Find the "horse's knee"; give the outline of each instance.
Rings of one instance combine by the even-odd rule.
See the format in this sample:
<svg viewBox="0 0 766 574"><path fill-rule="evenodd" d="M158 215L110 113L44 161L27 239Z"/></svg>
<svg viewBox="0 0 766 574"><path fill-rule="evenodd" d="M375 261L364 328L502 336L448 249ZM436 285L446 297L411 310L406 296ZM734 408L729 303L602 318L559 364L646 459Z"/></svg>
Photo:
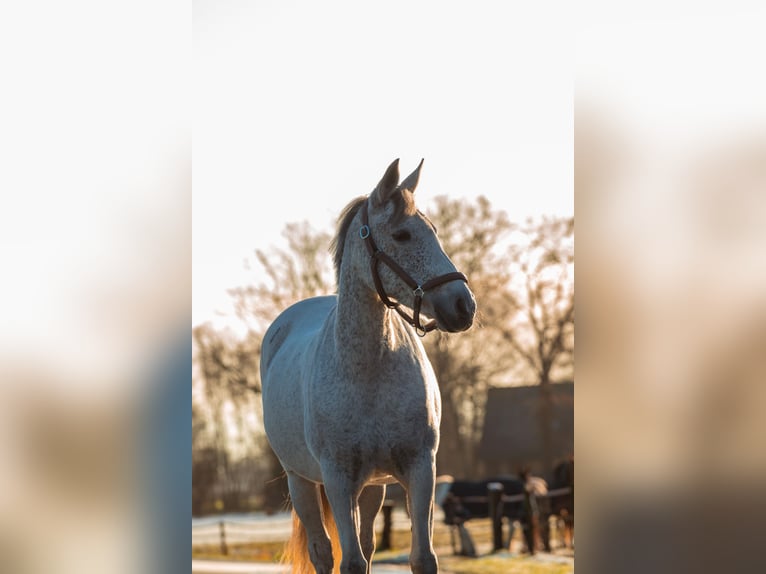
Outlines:
<svg viewBox="0 0 766 574"><path fill-rule="evenodd" d="M410 564L413 574L438 574L438 564L436 556L432 553L427 554L411 560Z"/></svg>
<svg viewBox="0 0 766 574"><path fill-rule="evenodd" d="M368 568L368 563L363 557L359 556L357 557L353 557L348 560L342 560L340 570L341 574L367 574Z"/></svg>
<svg viewBox="0 0 766 574"><path fill-rule="evenodd" d="M364 540L360 540L363 554L368 561L371 561L371 558L375 550L376 543L373 532L373 537Z"/></svg>
<svg viewBox="0 0 766 574"><path fill-rule="evenodd" d="M332 547L329 540L323 539L318 541L314 541L309 544L309 557L317 573L318 574L332 574L334 562L333 563Z"/></svg>

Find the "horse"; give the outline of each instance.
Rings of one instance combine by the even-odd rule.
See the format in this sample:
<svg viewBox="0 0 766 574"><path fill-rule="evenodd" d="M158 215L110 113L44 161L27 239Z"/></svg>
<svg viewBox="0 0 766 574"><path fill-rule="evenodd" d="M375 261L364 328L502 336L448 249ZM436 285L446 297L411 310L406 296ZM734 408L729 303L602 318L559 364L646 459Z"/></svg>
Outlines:
<svg viewBox="0 0 766 574"><path fill-rule="evenodd" d="M548 487L543 479L521 472L519 477L511 476L499 476L476 481L466 480L457 480L453 482L442 505L446 524L460 529L465 522L472 519L490 517L488 502L488 485L494 483L502 484L504 497L513 497L513 501L503 501L501 516L508 519L509 529L506 547L510 548L514 532L514 524L517 520L521 524L523 536L528 550L531 554L535 554L538 537L542 542L546 533L544 526L549 515L545 512L545 497ZM469 536L461 531L461 554L471 555L475 556L475 550ZM524 496L525 492L530 493L530 497Z"/></svg>
<svg viewBox="0 0 766 574"><path fill-rule="evenodd" d="M340 574L369 574L375 545L373 522L383 503L386 485L397 481L405 487L412 524L411 570L418 574L438 573L438 562L432 545L435 454L438 446L441 405L437 380L420 338L435 329L455 333L467 330L473 323L477 305L466 276L459 272L442 247L433 224L416 206L414 196L423 162L400 183L398 159L391 163L371 194L353 199L341 213L331 246L338 294L305 299L287 308L271 323L264 336L260 363L264 424L269 442L285 470L293 511L293 532L284 554L295 572L331 573L336 565L340 550Z"/></svg>

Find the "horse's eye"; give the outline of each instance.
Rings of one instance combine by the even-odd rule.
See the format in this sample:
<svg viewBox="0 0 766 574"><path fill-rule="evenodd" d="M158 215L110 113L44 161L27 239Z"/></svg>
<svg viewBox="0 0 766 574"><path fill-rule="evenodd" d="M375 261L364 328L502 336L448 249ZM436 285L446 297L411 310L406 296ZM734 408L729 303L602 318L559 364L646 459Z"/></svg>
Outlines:
<svg viewBox="0 0 766 574"><path fill-rule="evenodd" d="M392 236L394 240L402 242L411 239L411 235L409 231L405 230L400 230L396 232L392 234Z"/></svg>

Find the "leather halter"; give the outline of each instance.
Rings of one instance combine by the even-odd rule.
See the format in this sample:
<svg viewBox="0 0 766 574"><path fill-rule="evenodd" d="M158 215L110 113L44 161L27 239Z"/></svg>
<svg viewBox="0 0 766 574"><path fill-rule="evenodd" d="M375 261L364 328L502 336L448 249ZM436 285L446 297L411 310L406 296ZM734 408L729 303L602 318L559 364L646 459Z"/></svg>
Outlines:
<svg viewBox="0 0 766 574"><path fill-rule="evenodd" d="M359 235L364 241L370 257L372 275L377 292L382 302L389 308L394 310L409 324L415 328L418 335L423 336L437 327L437 323L434 319L423 326L420 321L420 311L423 297L427 291L450 281L458 280L468 282L467 278L463 273L455 271L438 276L420 284L389 256L378 248L372 238L368 220L368 201L365 201L361 209L362 226L359 231ZM413 314L409 315L402 307L401 303L391 300L386 293L379 275L378 266L380 262L384 263L400 277L413 291L414 299Z"/></svg>

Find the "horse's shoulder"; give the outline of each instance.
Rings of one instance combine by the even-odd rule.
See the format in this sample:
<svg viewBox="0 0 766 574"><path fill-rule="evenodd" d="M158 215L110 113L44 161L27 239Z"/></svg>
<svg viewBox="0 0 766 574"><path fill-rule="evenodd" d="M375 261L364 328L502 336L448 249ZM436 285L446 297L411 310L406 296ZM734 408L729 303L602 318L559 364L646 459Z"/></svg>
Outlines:
<svg viewBox="0 0 766 574"><path fill-rule="evenodd" d="M314 336L321 327L337 303L337 297L333 295L308 298L295 303L281 312L271 324L264 335L263 342L263 353L262 360L269 364L274 355L288 340L296 344Z"/></svg>

